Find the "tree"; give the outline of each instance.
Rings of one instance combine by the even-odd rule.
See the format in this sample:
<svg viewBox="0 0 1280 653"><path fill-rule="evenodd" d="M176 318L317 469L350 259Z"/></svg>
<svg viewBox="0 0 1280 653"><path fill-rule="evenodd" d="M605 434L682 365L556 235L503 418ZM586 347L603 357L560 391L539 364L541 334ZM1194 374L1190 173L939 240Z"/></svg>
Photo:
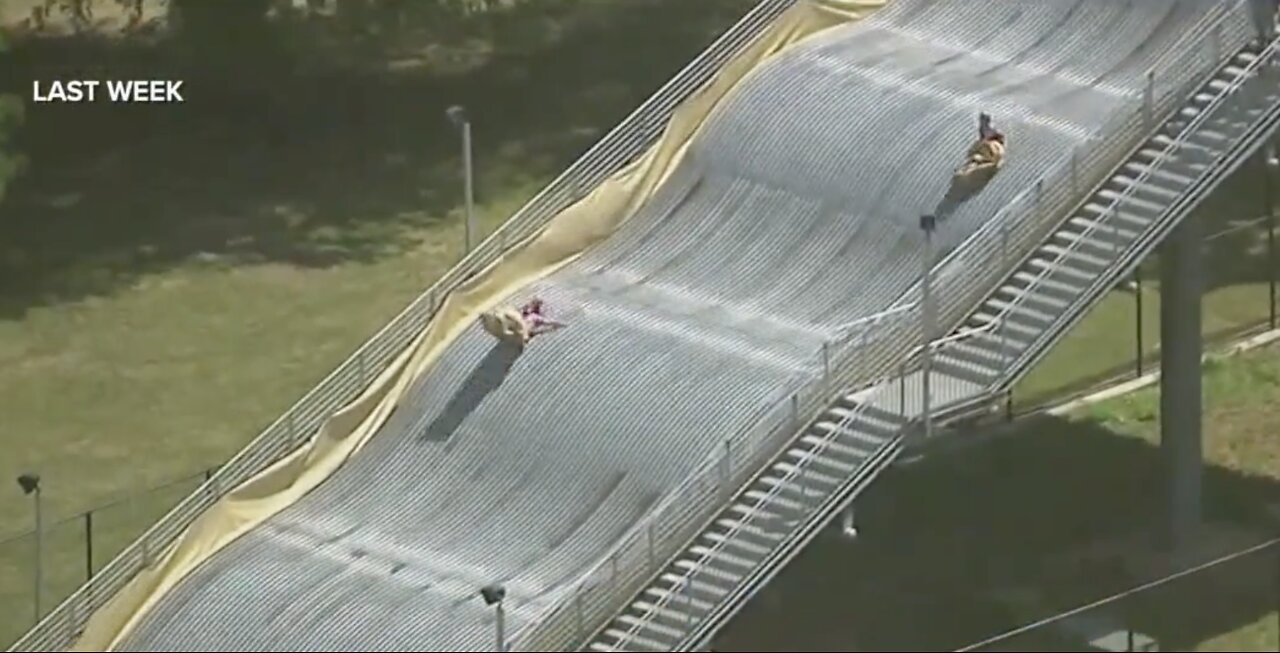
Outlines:
<svg viewBox="0 0 1280 653"><path fill-rule="evenodd" d="M16 96L0 95L0 201L3 201L8 184L15 178L22 167L23 159L14 149L12 136L16 131L22 117L22 105L20 99ZM0 54L5 48L4 42L0 38Z"/></svg>

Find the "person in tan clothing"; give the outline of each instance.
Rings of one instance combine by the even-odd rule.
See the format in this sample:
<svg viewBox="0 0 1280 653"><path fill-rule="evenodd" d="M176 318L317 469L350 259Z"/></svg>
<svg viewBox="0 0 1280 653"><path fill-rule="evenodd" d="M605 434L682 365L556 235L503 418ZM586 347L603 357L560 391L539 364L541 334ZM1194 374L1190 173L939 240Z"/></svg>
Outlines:
<svg viewBox="0 0 1280 653"><path fill-rule="evenodd" d="M992 127L990 114L981 113L979 119L979 137L969 150L965 164L957 171L958 175L966 176L981 172L990 174L1001 168L1005 157L1006 147L1006 140L1004 134Z"/></svg>

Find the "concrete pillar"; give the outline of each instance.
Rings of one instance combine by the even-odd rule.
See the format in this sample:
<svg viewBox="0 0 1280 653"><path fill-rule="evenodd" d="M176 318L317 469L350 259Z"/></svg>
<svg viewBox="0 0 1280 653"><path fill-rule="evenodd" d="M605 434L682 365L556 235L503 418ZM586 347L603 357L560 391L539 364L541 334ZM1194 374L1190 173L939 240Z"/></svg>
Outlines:
<svg viewBox="0 0 1280 653"><path fill-rule="evenodd" d="M1161 296L1161 369L1160 386L1161 443L1167 487L1166 543L1175 548L1182 547L1194 535L1201 520L1203 454L1202 450L1201 319L1201 296L1204 283L1202 222L1193 212L1170 236L1160 252Z"/></svg>

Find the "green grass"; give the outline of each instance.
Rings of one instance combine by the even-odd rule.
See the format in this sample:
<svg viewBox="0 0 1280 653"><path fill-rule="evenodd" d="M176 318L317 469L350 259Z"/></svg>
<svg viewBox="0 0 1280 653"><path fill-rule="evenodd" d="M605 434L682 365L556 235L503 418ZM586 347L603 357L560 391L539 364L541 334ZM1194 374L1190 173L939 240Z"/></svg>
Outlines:
<svg viewBox="0 0 1280 653"><path fill-rule="evenodd" d="M1030 418L1004 437L952 455L942 455L890 473L869 490L858 512L862 536L855 545L826 535L800 556L726 631L716 650L951 650L1161 576L1175 567L1158 553L1155 518L1163 502L1158 430L1158 388L1150 388L1080 410L1071 416ZM1272 346L1205 366L1206 530L1194 551L1196 560L1208 560L1271 537L1278 526L1269 509L1280 497L1280 443L1275 438L1275 424L1280 423L1280 350ZM1275 550L1224 565L1211 573L1175 583L1127 604L1129 622L1161 641L1161 650L1276 650L1277 554ZM1047 630L1020 637L995 650L1067 650L1057 633ZM1125 615L1113 607L1092 616L1124 622Z"/></svg>
<svg viewBox="0 0 1280 653"><path fill-rule="evenodd" d="M597 0L557 4L488 25L442 67L425 62L389 71L311 66L299 74L286 60L257 61L228 79L206 69L179 70L166 50L38 44L11 53L19 85L91 66L104 78L138 73L187 79L187 103L162 111L139 107L41 105L31 111L22 144L33 166L0 207L0 415L0 479L31 469L42 474L50 522L225 461L459 258L462 240L459 142L443 111L454 102L468 105L474 124L479 218L486 234L650 94L752 4L751 0ZM94 514L94 558L99 566L191 488L188 482ZM5 643L30 624L31 544L21 540L0 543L0 641ZM85 575L83 523L74 521L50 529L46 610ZM0 541L31 529L31 505L7 479L0 495Z"/></svg>

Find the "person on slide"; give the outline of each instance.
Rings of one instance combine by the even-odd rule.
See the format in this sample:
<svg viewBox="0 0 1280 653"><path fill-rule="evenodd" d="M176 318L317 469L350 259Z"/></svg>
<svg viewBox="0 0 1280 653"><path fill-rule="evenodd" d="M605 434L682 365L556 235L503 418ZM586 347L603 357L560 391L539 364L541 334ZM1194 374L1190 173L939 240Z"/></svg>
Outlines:
<svg viewBox="0 0 1280 653"><path fill-rule="evenodd" d="M549 318L545 312L545 303L539 298L535 297L519 308L502 308L489 311L481 315L482 326L492 335L501 340L517 346L522 349L534 336L563 327L565 324Z"/></svg>
<svg viewBox="0 0 1280 653"><path fill-rule="evenodd" d="M548 318L544 312L544 303L542 299L535 297L520 308L521 316L526 325L529 334L528 339L540 334L564 327L564 323Z"/></svg>
<svg viewBox="0 0 1280 653"><path fill-rule="evenodd" d="M971 147L968 153L966 163L957 171L957 175L966 176L979 172L993 173L1001 167L1005 158L1006 146L1006 139L1004 134L993 127L990 114L980 113L979 120L979 138Z"/></svg>

